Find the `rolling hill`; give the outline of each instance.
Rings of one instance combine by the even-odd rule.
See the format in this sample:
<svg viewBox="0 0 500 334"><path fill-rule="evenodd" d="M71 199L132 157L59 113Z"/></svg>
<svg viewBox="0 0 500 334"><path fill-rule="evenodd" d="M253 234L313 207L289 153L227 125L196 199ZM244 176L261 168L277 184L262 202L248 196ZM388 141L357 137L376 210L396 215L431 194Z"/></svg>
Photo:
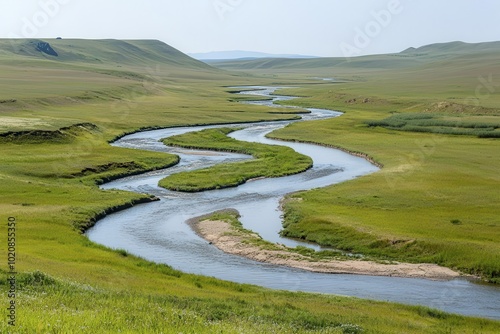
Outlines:
<svg viewBox="0 0 500 334"><path fill-rule="evenodd" d="M52 103L60 104L63 95L68 103L68 98L83 100L98 98L119 98L130 95L131 90L137 95L150 94L154 84L187 81L223 79L228 77L227 73L188 56L176 49L160 41L154 40L93 40L71 39L0 39L0 85L2 89L0 93L0 110L24 109L33 104L46 103L48 98Z"/></svg>
<svg viewBox="0 0 500 334"><path fill-rule="evenodd" d="M476 58L481 55L500 54L500 42L489 42L472 44L461 42L451 42L424 46L417 48L410 48L395 54L374 55L355 57L351 58L341 57L302 59L272 58L245 60L230 60L223 62L212 63L212 65L222 69L231 70L264 70L311 69L333 68L344 69L394 69L411 68L436 61L451 59L466 55L475 54Z"/></svg>
<svg viewBox="0 0 500 334"><path fill-rule="evenodd" d="M319 58L315 56L292 54L274 54L259 52L247 51L236 50L232 51L218 51L203 53L193 53L187 54L196 59L201 60L207 62L214 62L232 59L244 59L269 58Z"/></svg>
<svg viewBox="0 0 500 334"><path fill-rule="evenodd" d="M459 54L467 54L477 52L500 52L500 42L497 41L493 42L471 43L467 43L459 41L443 43L437 43L423 46L416 48L411 47L401 52L401 54L418 54L422 55L433 54L444 54L448 55Z"/></svg>
<svg viewBox="0 0 500 334"><path fill-rule="evenodd" d="M162 42L155 40L92 40L70 39L26 39L2 39L0 43L0 58L20 56L66 63L83 63L95 66L134 66L149 65L153 63L160 63L164 66L170 66L210 71L214 71L211 67L186 55L178 50Z"/></svg>

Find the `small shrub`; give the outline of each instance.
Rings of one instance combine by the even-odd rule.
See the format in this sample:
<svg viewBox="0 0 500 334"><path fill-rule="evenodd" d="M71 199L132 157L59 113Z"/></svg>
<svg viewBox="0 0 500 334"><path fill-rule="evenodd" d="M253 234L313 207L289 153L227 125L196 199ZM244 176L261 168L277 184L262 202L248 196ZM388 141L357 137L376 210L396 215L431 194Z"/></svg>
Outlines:
<svg viewBox="0 0 500 334"><path fill-rule="evenodd" d="M34 287L39 286L37 287L52 286L57 285L56 280L48 275L40 271L35 271L35 272L23 274L20 274L17 281L20 288L29 287Z"/></svg>
<svg viewBox="0 0 500 334"><path fill-rule="evenodd" d="M129 254L126 250L122 249L117 249L116 252L120 255L124 257L127 257Z"/></svg>
<svg viewBox="0 0 500 334"><path fill-rule="evenodd" d="M361 326L353 324L342 324L342 325L338 327L341 328L343 334L356 334L363 333L363 329Z"/></svg>

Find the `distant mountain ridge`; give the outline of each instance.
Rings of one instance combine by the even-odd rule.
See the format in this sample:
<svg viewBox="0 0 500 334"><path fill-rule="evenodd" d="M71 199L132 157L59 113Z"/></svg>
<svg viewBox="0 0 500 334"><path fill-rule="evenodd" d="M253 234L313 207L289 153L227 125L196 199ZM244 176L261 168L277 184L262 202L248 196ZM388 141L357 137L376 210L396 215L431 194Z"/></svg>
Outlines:
<svg viewBox="0 0 500 334"><path fill-rule="evenodd" d="M457 42L438 43L415 48L409 48L399 53L371 55L355 57L330 57L306 59L277 58L247 59L229 59L225 61L209 62L212 66L227 70L252 70L256 69L265 70L283 70L293 68L310 69L333 68L337 67L346 68L388 69L393 68L406 68L414 66L418 66L423 63L431 61L437 61L477 54L490 55L490 58L500 56L500 42L468 43L455 41Z"/></svg>
<svg viewBox="0 0 500 334"><path fill-rule="evenodd" d="M232 51L218 51L203 53L189 53L188 55L196 59L205 61L206 60L218 60L241 59L269 58L287 58L294 59L301 58L299 59L319 58L315 56L292 54L273 54L260 52L248 51L234 50Z"/></svg>
<svg viewBox="0 0 500 334"><path fill-rule="evenodd" d="M203 71L209 73L223 73L219 70L281 69L294 68L313 69L339 67L376 68L400 68L417 65L430 60L437 61L466 55L484 53L496 58L500 51L500 42L467 43L458 41L446 43L437 43L414 48L409 48L399 53L354 57L350 58L340 57L318 57L299 55L288 55L270 54L258 52L236 51L213 52L202 54L190 54L197 57L213 57L214 59L197 60L158 40L122 40L50 39L0 39L0 61L17 61L23 57L27 60L44 60L65 63L74 63L111 68L115 70L119 67L128 67L148 69L152 66L161 66L164 72L174 71L181 72L188 70L193 71ZM224 59L219 57L237 57Z"/></svg>

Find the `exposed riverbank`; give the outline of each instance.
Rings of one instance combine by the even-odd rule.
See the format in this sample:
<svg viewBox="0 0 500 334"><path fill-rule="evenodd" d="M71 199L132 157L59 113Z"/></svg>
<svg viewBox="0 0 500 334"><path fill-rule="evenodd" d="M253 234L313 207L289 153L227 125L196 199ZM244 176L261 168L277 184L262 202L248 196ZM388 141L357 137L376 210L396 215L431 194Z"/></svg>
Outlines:
<svg viewBox="0 0 500 334"><path fill-rule="evenodd" d="M222 220L213 220L205 216L197 219L190 220L189 224L194 230L199 235L219 249L230 254L242 256L256 261L306 270L314 272L338 274L350 274L415 278L440 279L452 279L461 276L461 274L448 268L432 264L393 263L387 264L370 261L358 260L324 259L320 260L294 252L291 248L278 244L263 243L261 238L253 232L235 227L230 222Z"/></svg>

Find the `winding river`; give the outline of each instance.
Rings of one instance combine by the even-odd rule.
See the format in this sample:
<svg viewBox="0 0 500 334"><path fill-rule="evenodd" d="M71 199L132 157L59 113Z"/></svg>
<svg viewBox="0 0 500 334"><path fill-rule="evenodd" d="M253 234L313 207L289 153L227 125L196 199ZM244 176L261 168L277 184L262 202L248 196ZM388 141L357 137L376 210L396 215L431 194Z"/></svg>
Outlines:
<svg viewBox="0 0 500 334"><path fill-rule="evenodd" d="M197 236L185 222L191 218L228 208L234 208L241 213L241 221L245 227L258 233L265 239L290 246L303 245L319 250L318 246L280 237L278 233L281 229L281 213L278 208L280 199L290 192L311 189L341 182L375 172L378 168L362 158L353 156L339 150L308 144L283 142L265 138L265 134L291 123L287 121L232 125L245 128L230 134L236 139L291 147L297 151L311 157L315 163L312 169L300 174L279 178L254 180L238 187L197 193L183 193L166 190L156 186L159 180L169 175L182 171L203 168L219 163L249 159L247 155L166 147L158 140L165 137L218 126L185 127L141 132L124 137L112 144L116 146L172 153L179 155L182 161L172 168L120 179L103 185L102 189L120 189L157 195L161 201L140 205L111 215L101 220L85 234L91 241L116 249L124 249L131 253L155 262L167 264L182 271L242 283L254 284L274 289L324 293L427 306L450 312L496 319L500 319L500 287L475 283L465 279L442 281L422 279L315 273L257 262L245 258L224 253ZM273 97L273 101L257 101L249 103L272 106L274 101L292 99L292 97L272 95L277 88L256 86L243 94ZM309 109L310 114L304 114L301 121L310 121L338 116L342 113L319 109Z"/></svg>

